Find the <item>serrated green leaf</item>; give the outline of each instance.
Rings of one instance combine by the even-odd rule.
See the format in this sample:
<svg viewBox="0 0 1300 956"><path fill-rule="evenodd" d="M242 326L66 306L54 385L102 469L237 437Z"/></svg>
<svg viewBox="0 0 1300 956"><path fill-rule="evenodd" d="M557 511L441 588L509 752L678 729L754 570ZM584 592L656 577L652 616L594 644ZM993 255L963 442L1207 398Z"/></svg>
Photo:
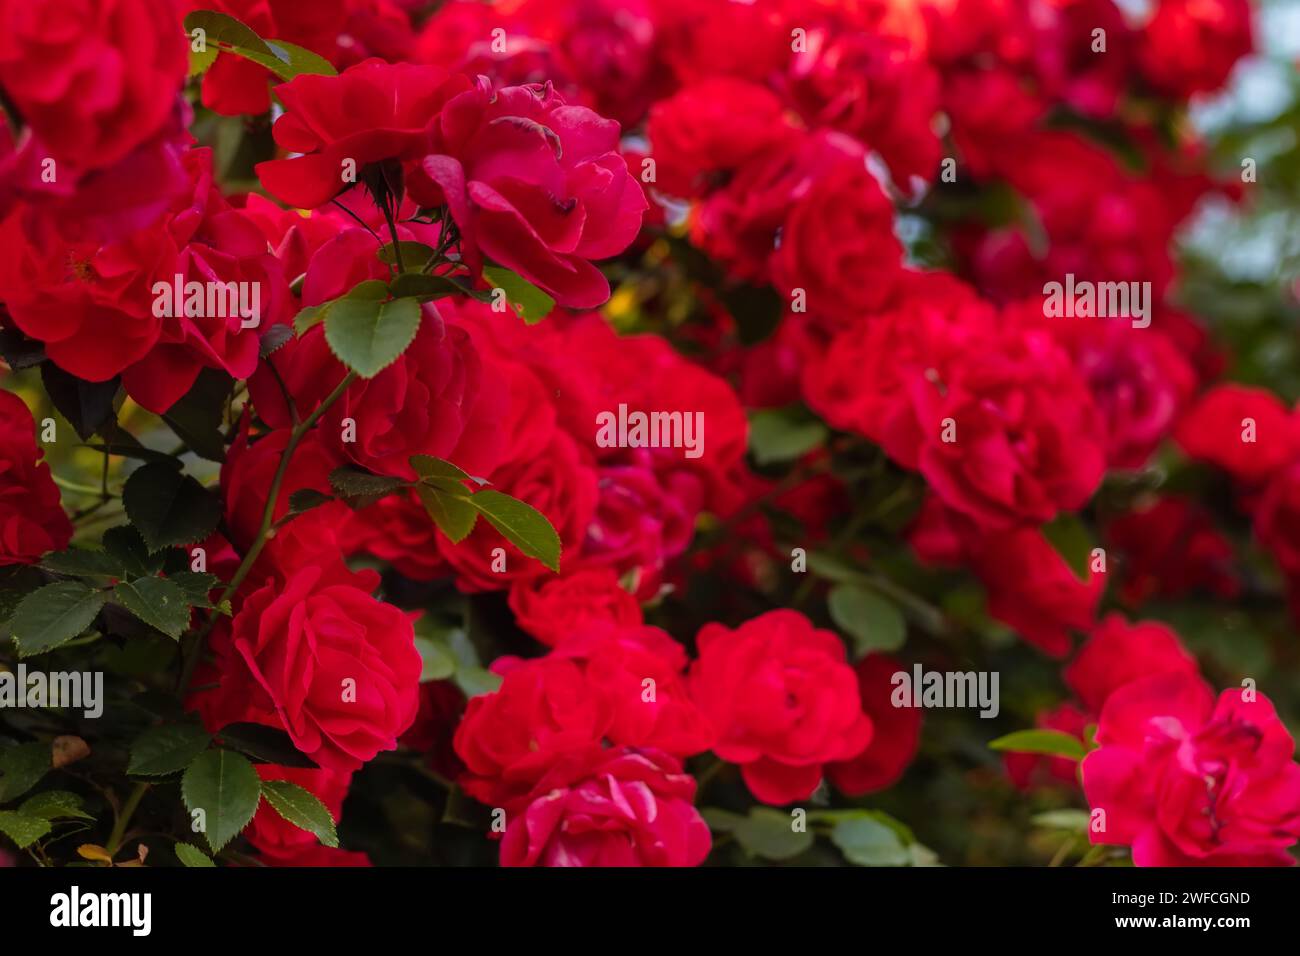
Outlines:
<svg viewBox="0 0 1300 956"><path fill-rule="evenodd" d="M479 512L469 501L467 491L465 496L457 495L446 490L421 483L415 487L416 493L428 514L446 537L453 543L460 543L473 529Z"/></svg>
<svg viewBox="0 0 1300 956"><path fill-rule="evenodd" d="M20 849L24 849L51 832L52 824L46 819L10 811L0 811L0 832L10 838Z"/></svg>
<svg viewBox="0 0 1300 956"><path fill-rule="evenodd" d="M418 331L421 319L420 303L414 298L407 297L384 302L361 298L346 298L336 301L324 319L326 341L336 357L361 377L372 378L395 361L413 341Z"/></svg>
<svg viewBox="0 0 1300 956"><path fill-rule="evenodd" d="M217 498L191 477L169 464L159 462L144 465L131 474L123 488L123 505L133 525L138 529L151 553L169 546L189 544L208 537L221 519L221 505Z"/></svg>
<svg viewBox="0 0 1300 956"><path fill-rule="evenodd" d="M419 274L432 259L435 253L434 249L427 244L415 241L401 241L395 244L390 242L377 249L377 256L381 262L390 265L397 265L397 252L400 251L404 269L408 270L407 274Z"/></svg>
<svg viewBox="0 0 1300 956"><path fill-rule="evenodd" d="M483 270L484 278L495 288L501 288L504 292L507 300L528 325L538 323L553 310L556 304L554 298L513 271L497 266L486 266Z"/></svg>
<svg viewBox="0 0 1300 956"><path fill-rule="evenodd" d="M160 551L151 554L137 528L130 525L120 525L106 530L102 538L102 543L106 552L115 560L121 563L129 576L149 576L162 570L166 556L164 552Z"/></svg>
<svg viewBox="0 0 1300 956"><path fill-rule="evenodd" d="M259 357L265 358L273 354L294 338L294 329L289 325L278 323L269 327L260 340L259 347Z"/></svg>
<svg viewBox="0 0 1300 956"><path fill-rule="evenodd" d="M170 723L149 728L139 735L131 745L127 773L133 776L164 776L184 770L197 756L205 751L212 737L197 723Z"/></svg>
<svg viewBox="0 0 1300 956"><path fill-rule="evenodd" d="M0 803L6 803L16 799L37 784L52 768L52 748L48 743L35 742L7 747L0 751Z"/></svg>
<svg viewBox="0 0 1300 956"><path fill-rule="evenodd" d="M405 486L405 481L388 476L376 475L352 466L342 466L333 470L328 477L331 488L353 509L362 509Z"/></svg>
<svg viewBox="0 0 1300 956"><path fill-rule="evenodd" d="M1040 754L1061 757L1076 761L1082 759L1086 752L1085 746L1079 738L1059 731L1043 729L1034 729L1014 732L991 741L988 746L993 750L1011 752Z"/></svg>
<svg viewBox="0 0 1300 956"><path fill-rule="evenodd" d="M93 621L105 602L105 593L91 588L81 581L67 580L48 584L31 593L19 603L8 623L21 659L51 650L83 633Z"/></svg>
<svg viewBox="0 0 1300 956"><path fill-rule="evenodd" d="M167 579L181 589L188 604L194 607L212 608L210 593L222 583L216 575L207 572L179 571L169 575Z"/></svg>
<svg viewBox="0 0 1300 956"><path fill-rule="evenodd" d="M420 454L411 456L409 462L421 479L444 479L458 482L472 481L481 486L485 483L483 479L475 478L451 462L429 455Z"/></svg>
<svg viewBox="0 0 1300 956"><path fill-rule="evenodd" d="M561 542L554 528L543 514L524 502L492 489L486 489L473 494L468 500L488 521L525 555L538 559L551 570L558 572L561 555Z"/></svg>
<svg viewBox="0 0 1300 956"><path fill-rule="evenodd" d="M208 10L190 12L184 19L184 28L191 38L191 76L197 66L198 72L210 65L209 51L214 50L242 57L265 67L285 82L303 74L336 75L336 70L329 61L311 51L282 40L265 40L243 22L229 15ZM196 62L193 39L198 28L204 31L205 49L201 51L201 57Z"/></svg>
<svg viewBox="0 0 1300 956"><path fill-rule="evenodd" d="M832 589L828 597L828 608L833 621L852 638L858 658L872 651L893 651L902 646L906 637L906 627L901 613L891 601L861 586L854 584L841 584Z"/></svg>
<svg viewBox="0 0 1300 956"><path fill-rule="evenodd" d="M191 617L190 606L184 591L170 580L154 577L119 583L113 588L112 595L114 603L124 608L142 622L177 640L187 628Z"/></svg>
<svg viewBox="0 0 1300 956"><path fill-rule="evenodd" d="M53 573L78 577L103 578L114 578L126 576L126 568L122 562L105 551L73 548L64 551L47 554L40 562L41 567Z"/></svg>
<svg viewBox="0 0 1300 956"><path fill-rule="evenodd" d="M262 795L276 812L291 824L316 836L323 846L338 847L338 840L334 821L329 811L316 795L296 784L282 780L269 780L262 783Z"/></svg>
<svg viewBox="0 0 1300 956"><path fill-rule="evenodd" d="M209 750L196 757L183 774L181 788L183 800L190 811L202 810L205 823L205 837L212 852L217 853L251 821L260 799L261 781L253 767L244 756L224 750Z"/></svg>
<svg viewBox="0 0 1300 956"><path fill-rule="evenodd" d="M290 514L300 514L333 500L331 496L310 488L293 491L288 500Z"/></svg>
<svg viewBox="0 0 1300 956"><path fill-rule="evenodd" d="M18 812L23 815L49 820L66 819L80 819L90 820L94 818L84 811L81 796L67 791L45 791L29 798L20 805Z"/></svg>
<svg viewBox="0 0 1300 956"><path fill-rule="evenodd" d="M194 868L215 867L215 863L200 849L188 843L177 843L173 848L177 857L184 866Z"/></svg>

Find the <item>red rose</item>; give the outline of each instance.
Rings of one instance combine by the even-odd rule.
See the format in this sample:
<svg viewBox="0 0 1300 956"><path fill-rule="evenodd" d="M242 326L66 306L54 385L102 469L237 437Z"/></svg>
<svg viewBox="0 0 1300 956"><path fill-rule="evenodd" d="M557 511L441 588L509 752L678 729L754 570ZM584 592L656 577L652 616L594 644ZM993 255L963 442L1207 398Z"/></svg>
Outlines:
<svg viewBox="0 0 1300 956"><path fill-rule="evenodd" d="M398 737L412 724L418 709L418 686L422 665L409 616L398 608L372 598L365 589L333 582L321 567L308 565L271 580L245 597L218 652L219 688L206 713L211 724L248 721L284 727L296 747L324 769L340 771L355 770L380 752L395 749ZM370 574L368 583L377 584L377 575Z"/></svg>
<svg viewBox="0 0 1300 956"><path fill-rule="evenodd" d="M703 194L720 175L731 173L760 152L791 138L795 130L785 118L782 101L765 87L728 76L706 78L653 105L646 130L656 164L655 188L670 195L690 198Z"/></svg>
<svg viewBox="0 0 1300 956"><path fill-rule="evenodd" d="M1253 518L1255 536L1289 576L1300 575L1300 539L1297 535L1297 529L1300 525L1300 462L1295 462L1282 469L1270 479L1256 505Z"/></svg>
<svg viewBox="0 0 1300 956"><path fill-rule="evenodd" d="M1277 396L1265 389L1225 383L1208 390L1186 414L1176 433L1177 440L1190 457L1217 465L1238 479L1252 481L1264 478L1294 458L1300 445L1293 414Z"/></svg>
<svg viewBox="0 0 1300 956"><path fill-rule="evenodd" d="M1252 10L1247 0L1160 0L1151 19L1141 34L1140 64L1149 82L1170 96L1184 99L1194 93L1215 90L1226 81L1235 63L1253 49Z"/></svg>
<svg viewBox="0 0 1300 956"><path fill-rule="evenodd" d="M608 281L590 261L620 254L635 238L648 203L618 152L619 125L579 106L569 106L549 85L505 88L494 92L483 85L454 97L444 108L434 133L434 146L409 181L412 196L426 206L447 205L461 233L461 253L476 273L484 255L547 291L563 306L594 309L609 298Z"/></svg>
<svg viewBox="0 0 1300 956"><path fill-rule="evenodd" d="M1136 606L1155 596L1177 597L1202 589L1222 598L1233 598L1241 587L1232 570L1234 551L1232 544L1215 526L1211 515L1189 498L1166 496L1116 516L1104 526L1104 537L1120 556L1121 596L1127 604Z"/></svg>
<svg viewBox="0 0 1300 956"><path fill-rule="evenodd" d="M220 485L224 498L225 519L235 545L243 549L250 545L258 532L274 475L279 467L290 436L290 429L278 429L250 444L249 424L246 418L229 450L221 470ZM294 491L312 489L327 495L333 494L327 477L340 463L338 458L325 449L317 432L313 431L305 436L296 448L280 487L273 513L273 520L278 520L288 512L288 498ZM346 513L344 504L321 506L333 510L333 517L340 518ZM295 520L299 522L314 519L309 515Z"/></svg>
<svg viewBox="0 0 1300 956"><path fill-rule="evenodd" d="M659 628L639 626L622 628L598 624L571 633L559 642L551 657L579 661L592 692L607 701L611 720L605 736L616 744L653 748L682 758L708 749L714 740L713 730L687 691L683 673L687 662L684 648Z"/></svg>
<svg viewBox="0 0 1300 956"><path fill-rule="evenodd" d="M990 530L1049 521L1058 511L1078 509L1091 497L1104 472L1104 435L1099 413L1065 353L1045 333L1017 330L1001 337L980 354L969 353L928 379L913 379L908 390L909 408L889 422L882 443L890 456L906 467L918 469L945 504L972 519L979 527Z"/></svg>
<svg viewBox="0 0 1300 956"><path fill-rule="evenodd" d="M497 691L472 698L456 731L454 746L467 771L459 781L465 792L491 807L515 808L562 755L597 745L608 729L612 717L608 700L593 692L577 662L549 657L520 663L507 670Z"/></svg>
<svg viewBox="0 0 1300 956"><path fill-rule="evenodd" d="M1093 714L1100 713L1106 701L1113 692L1132 681L1160 673L1176 673L1199 674L1199 668L1195 659L1183 646L1177 634L1166 625L1150 621L1129 624L1120 614L1109 614L1093 631L1063 674L1066 683Z"/></svg>
<svg viewBox="0 0 1300 956"><path fill-rule="evenodd" d="M721 759L740 764L746 784L759 800L778 805L808 798L819 784L825 763L851 759L861 753L873 738L872 722L863 711L856 677L846 661L844 644L833 632L815 629L801 613L782 610L765 613L732 631L718 624L706 624L697 636L699 656L690 669L690 693L721 735L713 750Z"/></svg>
<svg viewBox="0 0 1300 956"><path fill-rule="evenodd" d="M873 726L873 735L867 747L851 760L827 764L827 776L838 789L851 796L858 796L883 790L893 785L915 757L919 745L922 716L921 708L894 707L891 699L894 691L893 675L903 669L898 661L886 654L872 653L863 658L855 667L863 710Z"/></svg>
<svg viewBox="0 0 1300 956"><path fill-rule="evenodd" d="M275 89L286 110L271 129L278 146L302 156L259 163L255 170L266 190L293 207L312 208L325 204L353 183L361 180L364 167L387 160L412 160L429 152L431 130L446 99L467 88L467 80L432 67L367 60L333 76L303 74Z"/></svg>
<svg viewBox="0 0 1300 956"><path fill-rule="evenodd" d="M62 508L60 493L51 476L49 465L41 461L42 453L36 445L34 419L23 400L14 393L0 390L0 566L35 563L47 552L64 550L72 538L73 526Z"/></svg>
<svg viewBox="0 0 1300 956"><path fill-rule="evenodd" d="M397 360L372 378L356 380L320 418L321 443L337 456L377 473L414 481L416 474L408 459L420 453L450 460L473 475L491 474L501 453L493 426L506 399L496 389L485 387L481 361L468 334L460 327L444 325L432 305L426 305L415 339ZM288 390L305 416L341 382L347 371L326 343L323 325L317 327L272 357ZM263 378L258 395L278 385Z"/></svg>
<svg viewBox="0 0 1300 956"><path fill-rule="evenodd" d="M1108 698L1095 736L1099 746L1082 760L1084 791L1102 826L1089 828L1092 843L1130 846L1137 866L1250 866L1295 864L1287 850L1300 836L1300 766L1293 762L1294 741L1267 698L1239 688L1224 690L1216 703L1209 687L1193 674L1159 674L1125 685Z"/></svg>
<svg viewBox="0 0 1300 956"><path fill-rule="evenodd" d="M340 546L345 554L365 553L385 561L403 575L417 581L430 581L448 574L450 569L437 551L437 527L413 490L387 496L347 518L339 529Z"/></svg>
<svg viewBox="0 0 1300 956"><path fill-rule="evenodd" d="M641 607L635 597L620 584L617 573L607 567L595 566L566 571L562 576L519 580L511 586L509 603L520 627L546 645L555 646L569 634L583 630L594 624L608 624L620 627L635 627L642 623Z"/></svg>
<svg viewBox="0 0 1300 956"><path fill-rule="evenodd" d="M508 823L501 847L501 866L698 866L712 848L709 828L692 804L696 787L694 779L683 772L679 762L667 755L650 750L622 749L590 751L559 766L543 780L528 803Z"/></svg>
<svg viewBox="0 0 1300 956"><path fill-rule="evenodd" d="M36 0L0 4L0 87L54 158L75 170L110 166L156 135L170 116L187 73L187 48L178 5L165 0Z"/></svg>

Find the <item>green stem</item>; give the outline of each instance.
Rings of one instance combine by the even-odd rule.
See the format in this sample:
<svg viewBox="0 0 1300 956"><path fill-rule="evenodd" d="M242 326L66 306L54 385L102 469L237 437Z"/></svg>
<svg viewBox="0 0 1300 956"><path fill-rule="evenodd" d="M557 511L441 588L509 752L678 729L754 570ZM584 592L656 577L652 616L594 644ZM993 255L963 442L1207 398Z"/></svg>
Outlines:
<svg viewBox="0 0 1300 956"><path fill-rule="evenodd" d="M107 491L106 487L102 489L101 488L75 482L63 478L57 475L51 474L56 485L67 490L96 497L103 497L110 498L119 496Z"/></svg>
<svg viewBox="0 0 1300 956"><path fill-rule="evenodd" d="M274 514L282 485L294 452L305 435L358 377L357 372L349 371L335 388L305 420L293 427L270 487L258 532L233 576L216 601L218 608L233 596L250 572L270 536L274 521ZM203 646L219 615L219 609L214 611L199 634L184 665L178 688L183 692L188 686L203 650Z"/></svg>
<svg viewBox="0 0 1300 956"><path fill-rule="evenodd" d="M133 789L121 811L117 815L114 826L105 849L110 857L114 857L120 847L131 819L150 786L148 782L138 782Z"/></svg>

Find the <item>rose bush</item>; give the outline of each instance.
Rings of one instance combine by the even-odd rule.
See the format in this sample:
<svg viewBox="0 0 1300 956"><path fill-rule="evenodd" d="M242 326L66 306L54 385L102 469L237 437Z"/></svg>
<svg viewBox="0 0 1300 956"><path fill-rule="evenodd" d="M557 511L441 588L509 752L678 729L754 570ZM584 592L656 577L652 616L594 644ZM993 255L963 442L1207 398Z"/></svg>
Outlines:
<svg viewBox="0 0 1300 956"><path fill-rule="evenodd" d="M1286 720L1300 712L1293 643L1300 606L1300 347L1294 342L1295 260L1279 240L1271 270L1247 263L1294 210L1300 111L1244 112L1227 132L1206 105L1270 36L1246 0L1158 0L1142 10L1108 0L517 0L497 4L259 0L0 1L0 672L106 672L103 711L10 706L0 694L0 864L674 866L753 864L1290 865L1300 836L1300 774ZM1222 255L1230 228L1252 256Z"/></svg>

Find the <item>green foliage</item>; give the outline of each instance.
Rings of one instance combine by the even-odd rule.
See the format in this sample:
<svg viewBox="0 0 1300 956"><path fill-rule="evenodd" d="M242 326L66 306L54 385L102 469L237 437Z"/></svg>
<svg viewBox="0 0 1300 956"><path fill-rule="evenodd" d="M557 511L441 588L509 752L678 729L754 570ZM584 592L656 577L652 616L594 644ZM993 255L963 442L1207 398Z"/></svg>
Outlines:
<svg viewBox="0 0 1300 956"><path fill-rule="evenodd" d="M194 759L187 768L182 779L181 790L185 805L191 812L202 811L203 831L208 844L214 853L218 852L246 826L256 811L261 794L261 782L252 765L241 755L224 750L207 750Z"/></svg>

